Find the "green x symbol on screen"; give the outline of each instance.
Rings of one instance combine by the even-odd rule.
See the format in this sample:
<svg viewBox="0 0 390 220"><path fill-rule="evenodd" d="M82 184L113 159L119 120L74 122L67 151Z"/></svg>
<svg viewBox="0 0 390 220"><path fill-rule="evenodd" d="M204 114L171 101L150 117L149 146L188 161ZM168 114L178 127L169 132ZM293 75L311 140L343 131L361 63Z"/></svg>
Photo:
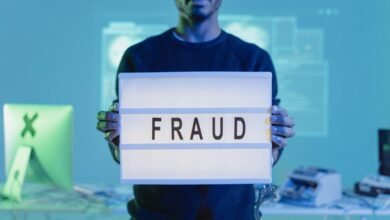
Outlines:
<svg viewBox="0 0 390 220"><path fill-rule="evenodd" d="M35 113L33 117L31 118L30 119L26 113L23 118L23 119L25 126L22 132L21 131L21 135L24 139L24 137L28 131L31 135L33 137L35 136L36 132L32 125L34 121L38 118L38 113Z"/></svg>

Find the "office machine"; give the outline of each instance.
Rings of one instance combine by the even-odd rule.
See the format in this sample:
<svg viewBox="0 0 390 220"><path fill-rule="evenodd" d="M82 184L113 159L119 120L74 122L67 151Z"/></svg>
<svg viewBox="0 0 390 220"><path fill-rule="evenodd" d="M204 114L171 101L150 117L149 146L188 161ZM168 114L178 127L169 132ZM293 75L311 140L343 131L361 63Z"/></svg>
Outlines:
<svg viewBox="0 0 390 220"><path fill-rule="evenodd" d="M342 186L341 179L341 175L332 170L325 169L312 167L306 168L299 168L295 170L289 175L288 179L283 186L280 191L281 201L283 202L290 203L296 205L301 205L305 206L316 207L328 204L340 199L342 194Z"/></svg>
<svg viewBox="0 0 390 220"><path fill-rule="evenodd" d="M380 129L378 132L378 138L379 160L379 170L378 174L369 176L360 181L356 183L354 188L356 193L363 195L375 197L381 194L385 194L390 195L390 130Z"/></svg>
<svg viewBox="0 0 390 220"><path fill-rule="evenodd" d="M47 105L34 105L6 104L4 107L4 130L5 152L5 165L6 181L1 193L3 197L20 202L23 184L25 181L53 185L66 190L72 190L72 160L71 156L72 152L72 126L73 108L67 105L63 106Z"/></svg>
<svg viewBox="0 0 390 220"><path fill-rule="evenodd" d="M390 195L390 177L386 176L378 175L374 175L366 177L364 179L356 183L354 188L356 193L367 196L375 197L381 194L386 194Z"/></svg>

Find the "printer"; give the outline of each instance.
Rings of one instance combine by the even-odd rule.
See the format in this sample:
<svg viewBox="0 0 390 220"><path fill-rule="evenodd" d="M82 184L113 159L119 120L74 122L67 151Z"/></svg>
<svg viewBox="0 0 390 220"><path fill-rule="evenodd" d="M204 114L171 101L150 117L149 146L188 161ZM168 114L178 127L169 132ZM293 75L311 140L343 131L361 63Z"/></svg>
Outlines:
<svg viewBox="0 0 390 220"><path fill-rule="evenodd" d="M281 201L282 202L298 205L313 207L316 207L332 203L337 200L341 199L342 191L342 186L341 179L341 175L332 170L313 167L309 167L307 168L299 168L293 171L289 176L286 182L281 188L279 192Z"/></svg>

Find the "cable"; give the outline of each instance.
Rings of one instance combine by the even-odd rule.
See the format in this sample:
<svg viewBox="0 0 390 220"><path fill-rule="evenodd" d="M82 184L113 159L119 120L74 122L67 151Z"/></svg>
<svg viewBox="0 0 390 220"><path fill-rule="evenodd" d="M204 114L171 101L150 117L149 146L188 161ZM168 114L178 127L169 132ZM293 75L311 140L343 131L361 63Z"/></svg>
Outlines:
<svg viewBox="0 0 390 220"><path fill-rule="evenodd" d="M260 210L260 207L265 201L274 199L276 198L276 194L277 186L272 184L265 184L258 188L256 188L256 185L254 190L258 192L258 196L256 201L255 204L255 219L257 220L261 220L262 218L262 214Z"/></svg>

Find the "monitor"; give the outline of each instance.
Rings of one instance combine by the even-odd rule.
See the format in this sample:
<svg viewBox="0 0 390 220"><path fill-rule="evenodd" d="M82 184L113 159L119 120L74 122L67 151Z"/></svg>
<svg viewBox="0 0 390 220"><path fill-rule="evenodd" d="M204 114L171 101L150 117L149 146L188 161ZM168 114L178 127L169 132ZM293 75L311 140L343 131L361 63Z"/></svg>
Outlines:
<svg viewBox="0 0 390 220"><path fill-rule="evenodd" d="M4 130L5 152L5 164L6 182L2 191L3 196L13 200L20 201L22 188L24 181L28 182L48 184L67 190L71 190L73 185L72 182L72 140L73 110L72 106L66 105L41 105L19 104L4 104Z"/></svg>
<svg viewBox="0 0 390 220"><path fill-rule="evenodd" d="M390 176L390 130L388 129L381 129L378 131L379 141L379 164L380 162L379 170L379 174L382 175L386 176Z"/></svg>

